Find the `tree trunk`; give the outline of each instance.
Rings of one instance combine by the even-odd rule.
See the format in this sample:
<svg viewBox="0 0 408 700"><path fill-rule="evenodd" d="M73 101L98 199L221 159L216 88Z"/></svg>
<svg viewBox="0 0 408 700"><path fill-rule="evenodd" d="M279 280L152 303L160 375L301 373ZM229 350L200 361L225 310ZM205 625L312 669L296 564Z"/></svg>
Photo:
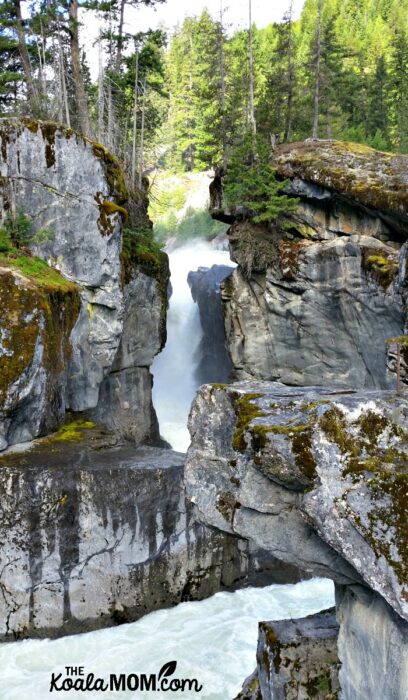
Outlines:
<svg viewBox="0 0 408 700"><path fill-rule="evenodd" d="M102 34L100 29L99 32L99 62L98 85L98 139L100 143L104 143L104 67L103 63L102 42Z"/></svg>
<svg viewBox="0 0 408 700"><path fill-rule="evenodd" d="M293 28L292 24L293 12L293 2L292 0L289 7L288 16L288 63L287 67L288 75L288 89L286 113L284 137L284 141L287 142L291 140L292 125L293 115L292 117L293 109L294 81L293 43Z"/></svg>
<svg viewBox="0 0 408 700"><path fill-rule="evenodd" d="M107 100L108 104L107 105L108 109L107 120L107 145L109 149L113 149L114 136L113 135L113 105L112 94L111 81L108 75Z"/></svg>
<svg viewBox="0 0 408 700"><path fill-rule="evenodd" d="M223 16L224 12L223 7L223 0L220 0L220 67L221 89L221 105L222 123L221 127L222 131L221 135L222 139L223 165L225 171L227 163L227 131L226 122L225 99L225 66L224 43L224 31Z"/></svg>
<svg viewBox="0 0 408 700"><path fill-rule="evenodd" d="M133 118L133 128L132 149L131 172L131 179L132 185L135 185L136 158L137 138L137 120L138 98L138 51L136 51L135 62L135 76L134 95Z"/></svg>
<svg viewBox="0 0 408 700"><path fill-rule="evenodd" d="M61 94L64 107L65 111L65 119L66 123L69 127L71 126L70 121L70 116L68 98L66 85L65 74L64 58L61 37L60 38L60 70L61 90Z"/></svg>
<svg viewBox="0 0 408 700"><path fill-rule="evenodd" d="M319 107L320 88L321 76L320 72L321 60L321 36L322 14L322 0L319 0L318 11L317 39L316 44L316 76L315 83L314 106L314 114L313 133L312 135L314 139L318 138Z"/></svg>
<svg viewBox="0 0 408 700"><path fill-rule="evenodd" d="M90 136L90 125L87 100L84 85L80 57L78 26L78 0L69 0L69 19L70 17L69 27L71 54L72 72L76 102L78 113L78 118L80 129L85 136Z"/></svg>
<svg viewBox="0 0 408 700"><path fill-rule="evenodd" d="M139 189L142 189L142 182L144 166L144 141L145 119L145 103L146 99L147 89L146 78L143 84L143 93L142 112L141 129L140 146L139 169Z"/></svg>
<svg viewBox="0 0 408 700"><path fill-rule="evenodd" d="M254 135L256 134L256 124L254 106L254 74L253 51L253 43L252 20L252 0L249 0L249 80L250 114L250 123L251 129Z"/></svg>
<svg viewBox="0 0 408 700"><path fill-rule="evenodd" d="M20 0L14 0L15 21L15 25L18 38L19 47L19 51L23 67L24 74L27 87L27 97L31 108L36 108L39 104L39 95L33 79L30 59L27 47L22 17Z"/></svg>
<svg viewBox="0 0 408 700"><path fill-rule="evenodd" d="M123 32L124 16L124 12L126 0L120 0L120 14L118 31L117 46L116 58L115 63L115 70L118 74L120 72L120 68L122 56L123 46Z"/></svg>

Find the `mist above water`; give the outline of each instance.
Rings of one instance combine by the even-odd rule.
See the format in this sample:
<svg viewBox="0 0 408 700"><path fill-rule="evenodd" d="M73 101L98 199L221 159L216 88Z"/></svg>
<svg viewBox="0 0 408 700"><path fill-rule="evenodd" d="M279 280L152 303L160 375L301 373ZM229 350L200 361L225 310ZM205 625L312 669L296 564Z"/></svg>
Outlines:
<svg viewBox="0 0 408 700"><path fill-rule="evenodd" d="M186 452L190 441L187 426L187 421L190 408L199 384L195 374L198 361L197 353L202 336L198 306L193 301L187 279L188 273L202 267L210 267L215 264L220 265L232 265L228 251L218 250L206 241L198 241L176 249L169 253L172 291L167 319L167 341L164 350L155 359L151 369L154 377L153 400L159 422L161 434L176 451Z"/></svg>

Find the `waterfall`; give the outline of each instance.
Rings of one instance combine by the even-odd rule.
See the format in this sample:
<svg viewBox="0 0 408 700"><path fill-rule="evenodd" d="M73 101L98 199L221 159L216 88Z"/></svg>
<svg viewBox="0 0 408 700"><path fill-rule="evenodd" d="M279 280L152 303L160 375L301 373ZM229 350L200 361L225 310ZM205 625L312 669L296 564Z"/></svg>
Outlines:
<svg viewBox="0 0 408 700"><path fill-rule="evenodd" d="M228 251L216 249L208 242L202 240L181 247L169 252L172 291L167 318L167 341L164 350L156 358L152 366L152 372L154 377L153 400L159 422L161 435L168 441L175 450L185 452L189 444L189 436L187 428L187 419L191 404L199 385L195 373L199 358L197 354L202 336L198 307L193 301L187 278L189 272L200 267L210 267L215 264L232 266Z"/></svg>
<svg viewBox="0 0 408 700"><path fill-rule="evenodd" d="M230 700L239 692L243 681L254 669L259 620L273 620L302 617L334 605L333 583L324 579L315 579L292 585L273 585L262 589L250 588L232 593L222 592L200 602L184 602L174 608L153 612L134 623L54 640L30 640L0 645L0 666L2 670L0 700L19 700L29 695L32 700L42 700L49 695L51 674L66 676L66 666L83 667L85 677L89 674L109 681L110 674L130 676L157 673L168 661L177 661L177 677L196 678L202 687L201 691L193 694L180 693L144 692L139 697L163 700L171 696L172 700ZM187 279L188 273L202 266L209 267L215 264L231 265L228 252L215 249L208 243L200 242L179 248L170 253L172 292L168 314L168 340L165 348L153 363L154 385L153 396L162 434L176 450L185 452L189 443L187 424L188 413L198 385L195 371L200 358L197 353L202 336L198 306L193 301ZM135 691L127 689L122 692L63 692L65 698L135 698Z"/></svg>

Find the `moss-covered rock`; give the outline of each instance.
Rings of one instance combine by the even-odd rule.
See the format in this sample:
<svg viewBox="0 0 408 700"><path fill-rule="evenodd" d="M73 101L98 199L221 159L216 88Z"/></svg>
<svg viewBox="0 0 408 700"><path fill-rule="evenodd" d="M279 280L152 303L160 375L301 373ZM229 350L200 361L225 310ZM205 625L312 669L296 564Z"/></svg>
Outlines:
<svg viewBox="0 0 408 700"><path fill-rule="evenodd" d="M262 698L281 698L287 700L298 700L302 698L321 700L338 700L340 689L338 675L340 666L337 651L338 625L335 618L334 608L305 618L275 622L260 622L259 627L257 657L259 678Z"/></svg>
<svg viewBox="0 0 408 700"><path fill-rule="evenodd" d="M303 142L283 145L277 149L272 161L278 175L283 178L298 178L335 192L370 208L390 213L399 219L404 219L408 225L408 191L407 187L408 163L408 156L381 152L360 144L336 141L322 141L308 140Z"/></svg>
<svg viewBox="0 0 408 700"><path fill-rule="evenodd" d="M80 299L76 284L67 281L40 261L31 258L24 260L14 260L13 268L0 267L0 446L4 449L7 444L31 439L52 429L59 425L64 415L64 375L71 350L70 335L80 310Z"/></svg>

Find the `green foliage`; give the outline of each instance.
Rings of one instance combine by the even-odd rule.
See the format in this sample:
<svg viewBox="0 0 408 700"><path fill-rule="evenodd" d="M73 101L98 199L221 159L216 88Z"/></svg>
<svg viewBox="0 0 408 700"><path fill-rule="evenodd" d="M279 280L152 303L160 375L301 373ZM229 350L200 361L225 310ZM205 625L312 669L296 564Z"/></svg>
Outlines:
<svg viewBox="0 0 408 700"><path fill-rule="evenodd" d="M180 245L192 239L201 239L210 240L225 232L227 227L223 224L214 220L206 209L199 210L188 208L184 216L179 221L174 211L170 212L170 214L156 223L154 228L156 239L164 244L169 239L173 239Z"/></svg>
<svg viewBox="0 0 408 700"><path fill-rule="evenodd" d="M408 0L324 0L321 33L319 110L318 137L351 140L385 150L408 152ZM168 163L177 170L203 169L223 160L223 139L232 148L248 129L249 93L248 31L238 30L227 38L219 21L204 13L199 18L187 18L170 43L167 65L170 98L168 128L172 144L168 152ZM275 133L278 142L304 140L312 135L317 53L317 16L318 0L305 0L300 20L294 21L289 10L281 22L262 29L253 28L255 111L258 133L268 140ZM222 86L221 64L224 68L224 92Z"/></svg>
<svg viewBox="0 0 408 700"><path fill-rule="evenodd" d="M224 183L224 193L225 203L230 207L242 206L247 208L251 219L256 223L275 221L283 214L295 211L298 201L281 193L289 181L279 182L276 178L274 170L269 164L270 150L267 143L261 137L247 133L241 143L232 150L229 158L227 173Z"/></svg>
<svg viewBox="0 0 408 700"><path fill-rule="evenodd" d="M161 190L158 195L150 194L149 199L149 213L154 221L163 216L171 210L180 210L185 205L186 199L185 187L181 184L175 186L172 190Z"/></svg>
<svg viewBox="0 0 408 700"><path fill-rule="evenodd" d="M160 244L155 238L153 230L148 228L137 230L127 228L123 228L123 253L130 255L134 255L137 257L149 255L157 256L161 253L162 247Z"/></svg>
<svg viewBox="0 0 408 700"><path fill-rule="evenodd" d="M217 164L222 157L223 132L222 95L222 88L220 72L221 48L225 40L220 22L213 20L207 9L197 18L188 17L173 37L168 55L167 66L170 97L169 114L169 124L171 136L171 143L167 157L167 165L177 170L205 170Z"/></svg>
<svg viewBox="0 0 408 700"><path fill-rule="evenodd" d="M27 246L31 244L41 245L43 243L54 239L55 233L49 228L41 228L36 231L33 228L33 221L31 217L24 213L23 209L19 209L15 214L8 213L3 224L3 226L0 230L0 252L5 252L13 246Z"/></svg>

